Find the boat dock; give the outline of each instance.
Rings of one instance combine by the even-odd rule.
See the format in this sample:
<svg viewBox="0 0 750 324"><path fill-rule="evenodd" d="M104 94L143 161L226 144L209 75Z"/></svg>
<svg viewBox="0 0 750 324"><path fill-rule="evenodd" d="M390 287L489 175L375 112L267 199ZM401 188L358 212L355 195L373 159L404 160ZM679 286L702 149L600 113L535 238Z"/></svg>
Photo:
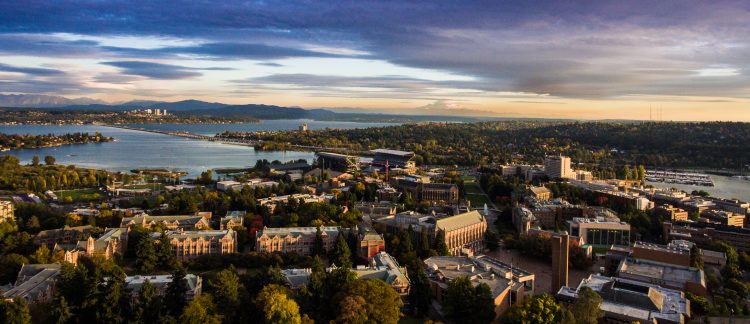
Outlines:
<svg viewBox="0 0 750 324"><path fill-rule="evenodd" d="M645 179L652 182L658 182L682 184L702 186L714 186L713 180L706 174L692 173L686 172L668 171L646 170Z"/></svg>

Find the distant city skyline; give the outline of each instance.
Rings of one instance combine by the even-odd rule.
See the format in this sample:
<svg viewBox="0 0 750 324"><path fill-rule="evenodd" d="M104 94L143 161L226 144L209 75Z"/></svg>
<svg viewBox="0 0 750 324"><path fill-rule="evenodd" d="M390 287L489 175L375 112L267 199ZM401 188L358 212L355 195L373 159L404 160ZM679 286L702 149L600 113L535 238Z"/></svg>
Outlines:
<svg viewBox="0 0 750 324"><path fill-rule="evenodd" d="M71 98L86 97L112 102L135 100L174 101L192 99L233 104L256 103L313 108L341 108L401 114L418 114L592 119L731 120L750 122L750 1L716 1L469 1L411 2L405 1L349 2L338 1L180 2L85 1L81 2L31 1L0 3L0 94L41 94Z"/></svg>

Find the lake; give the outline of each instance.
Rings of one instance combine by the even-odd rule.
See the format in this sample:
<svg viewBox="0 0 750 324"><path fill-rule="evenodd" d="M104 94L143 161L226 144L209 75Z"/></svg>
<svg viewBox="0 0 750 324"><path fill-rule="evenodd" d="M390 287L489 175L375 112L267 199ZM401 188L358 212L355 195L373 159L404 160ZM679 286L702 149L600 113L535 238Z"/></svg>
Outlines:
<svg viewBox="0 0 750 324"><path fill-rule="evenodd" d="M115 171L127 171L139 168L163 168L187 172L191 178L208 169L246 167L254 166L257 160L282 161L305 159L312 162L313 152L285 151L256 151L251 147L196 140L173 136L101 126L85 125L0 125L0 132L11 134L59 134L79 132L98 133L117 139L113 142L62 146L48 148L15 150L1 153L18 156L22 163L30 163L33 156L43 157L49 155L56 157L58 163ZM361 128L393 125L383 123L329 122L302 120L270 120L258 123L238 124L207 124L177 125L173 124L137 125L132 126L158 130L179 130L210 135L226 131L286 130L297 129L300 124L307 123L311 129L336 128Z"/></svg>
<svg viewBox="0 0 750 324"><path fill-rule="evenodd" d="M654 182L646 181L646 184L655 186L654 187L667 189L674 188L690 193L694 190L702 190L707 192L716 197L729 198L735 198L744 201L750 201L750 181L725 176L715 175L710 175L710 176L714 183L713 187L690 185L672 183Z"/></svg>

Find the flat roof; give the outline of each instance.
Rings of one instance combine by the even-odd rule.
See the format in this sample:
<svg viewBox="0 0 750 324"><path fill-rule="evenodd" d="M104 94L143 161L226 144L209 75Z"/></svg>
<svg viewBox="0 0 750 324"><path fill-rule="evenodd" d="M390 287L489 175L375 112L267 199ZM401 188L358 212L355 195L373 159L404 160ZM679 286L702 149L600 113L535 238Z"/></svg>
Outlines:
<svg viewBox="0 0 750 324"><path fill-rule="evenodd" d="M375 149L370 151L370 152L378 154L384 154L401 156L405 157L409 157L415 155L415 153L413 152L404 151L388 149Z"/></svg>

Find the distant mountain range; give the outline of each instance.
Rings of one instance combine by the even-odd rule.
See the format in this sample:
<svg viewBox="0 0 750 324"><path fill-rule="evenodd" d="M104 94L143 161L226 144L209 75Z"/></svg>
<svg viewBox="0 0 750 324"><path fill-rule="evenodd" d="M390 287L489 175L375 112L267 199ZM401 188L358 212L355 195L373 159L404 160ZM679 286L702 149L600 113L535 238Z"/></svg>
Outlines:
<svg viewBox="0 0 750 324"><path fill-rule="evenodd" d="M72 105L106 104L106 102L99 100L88 98L81 98L69 99L64 97L43 95L19 94L14 94L6 95L0 94L0 107L19 107L42 108L62 107Z"/></svg>
<svg viewBox="0 0 750 324"><path fill-rule="evenodd" d="M254 117L260 119L301 119L373 122L412 122L435 121L452 121L467 122L493 118L429 115L402 115L378 113L370 113L338 112L326 109L306 109L295 107L286 107L271 105L255 104L233 105L195 100L188 100L173 102L138 100L119 103L110 103L89 98L80 98L72 99L56 96L20 94L14 95L0 95L0 107L11 108L40 108L62 110L122 111L135 109L152 108L165 109L171 113L182 115L235 117Z"/></svg>

